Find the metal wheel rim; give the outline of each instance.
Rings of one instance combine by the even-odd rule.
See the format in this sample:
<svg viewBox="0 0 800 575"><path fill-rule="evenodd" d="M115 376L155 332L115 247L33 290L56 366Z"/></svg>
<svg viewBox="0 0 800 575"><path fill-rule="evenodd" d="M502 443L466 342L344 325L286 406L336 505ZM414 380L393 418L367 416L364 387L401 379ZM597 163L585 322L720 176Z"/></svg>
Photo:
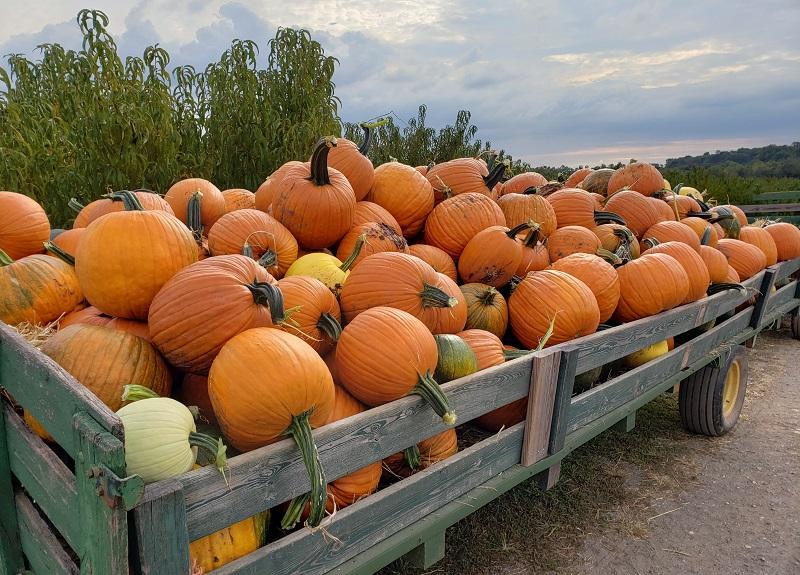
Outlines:
<svg viewBox="0 0 800 575"><path fill-rule="evenodd" d="M739 392L740 382L740 374L739 363L735 361L730 366L726 375L723 391L723 414L727 417L732 413L736 405Z"/></svg>

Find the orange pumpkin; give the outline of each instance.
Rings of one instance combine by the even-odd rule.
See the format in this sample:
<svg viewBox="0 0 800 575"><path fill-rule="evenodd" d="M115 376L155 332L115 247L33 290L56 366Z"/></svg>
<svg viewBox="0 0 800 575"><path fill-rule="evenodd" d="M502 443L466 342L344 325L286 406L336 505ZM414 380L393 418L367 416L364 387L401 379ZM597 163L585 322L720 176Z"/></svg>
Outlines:
<svg viewBox="0 0 800 575"><path fill-rule="evenodd" d="M580 168L576 170L565 180L564 185L565 188L572 188L576 187L590 174L595 170L587 167L585 168Z"/></svg>
<svg viewBox="0 0 800 575"><path fill-rule="evenodd" d="M546 198L535 193L514 193L502 195L497 201L505 217L507 227L513 227L531 221L538 224L542 236L548 236L556 230L557 224L555 211Z"/></svg>
<svg viewBox="0 0 800 575"><path fill-rule="evenodd" d="M58 234L52 241L53 244L68 254L73 256L77 253L77 249L79 242L83 235L85 228L77 228L66 230Z"/></svg>
<svg viewBox="0 0 800 575"><path fill-rule="evenodd" d="M314 151L310 166L297 166L288 171L284 177L276 183L277 187L272 200L272 215L287 228L301 245L307 248L318 249L329 247L339 241L352 226L354 216L356 200L354 191L347 178L337 170L328 167L327 160L329 150L337 145L336 138L328 137L320 140Z"/></svg>
<svg viewBox="0 0 800 575"><path fill-rule="evenodd" d="M293 170L304 166L309 167L311 164L293 160L283 164L272 173L259 187L255 193L255 208L264 212L271 213L271 207L274 195L284 177Z"/></svg>
<svg viewBox="0 0 800 575"><path fill-rule="evenodd" d="M97 200L93 201L81 209L74 221L73 225L73 229L85 228L92 222L101 216L109 213L121 211L127 209L123 200L123 195L116 193L111 193ZM133 192L142 207L146 211L150 211L154 210L161 211L174 215L174 211L168 202L163 198L154 192L140 189ZM74 205L71 199L70 206ZM76 203L77 206L81 205Z"/></svg>
<svg viewBox="0 0 800 575"><path fill-rule="evenodd" d="M641 162L634 162L620 168L615 171L611 176L608 183L609 194L612 194L622 189L627 189L635 191L646 196L650 196L662 189L664 184L663 177L659 171L653 166L647 163Z"/></svg>
<svg viewBox="0 0 800 575"><path fill-rule="evenodd" d="M433 317L431 331L434 335L443 334L454 334L464 329L467 319L467 304L466 299L456 282L445 275L437 272L437 281L436 286L451 298L450 301L455 303L450 307L433 307L428 311Z"/></svg>
<svg viewBox="0 0 800 575"><path fill-rule="evenodd" d="M597 211L595 200L591 193L575 188L569 189L565 188L557 191L547 196L547 200L553 208L555 213L558 227L579 226L590 229L594 228L599 221L615 221L621 224L626 223L614 213Z"/></svg>
<svg viewBox="0 0 800 575"><path fill-rule="evenodd" d="M103 314L100 310L93 306L89 306L84 308L75 310L62 317L59 321L59 330L74 324L107 325L113 318Z"/></svg>
<svg viewBox="0 0 800 575"><path fill-rule="evenodd" d="M617 306L620 295L620 287L618 275L614 267L602 258L596 255L583 253L575 253L560 259L552 264L552 269L564 272L580 280L591 290L595 297L600 311L600 322L605 322L612 316Z"/></svg>
<svg viewBox="0 0 800 575"><path fill-rule="evenodd" d="M502 342L497 335L488 331L474 328L470 328L456 334L469 345L477 360L478 370L487 369L505 362L504 349Z"/></svg>
<svg viewBox="0 0 800 575"><path fill-rule="evenodd" d="M501 185L500 194L503 196L510 194L521 194L532 188L540 188L548 184L548 180L542 175L537 172L523 172L512 177Z"/></svg>
<svg viewBox="0 0 800 575"><path fill-rule="evenodd" d="M549 346L595 332L600 322L600 313L597 301L591 290L581 281L564 272L553 270L530 273L520 282L510 296L508 303L511 329L520 342L529 348L536 348L553 323L553 332L545 345Z"/></svg>
<svg viewBox="0 0 800 575"><path fill-rule="evenodd" d="M469 241L479 232L490 226L504 226L506 222L502 210L493 200L484 195L476 193L463 193L447 199L435 207L428 217L425 227L425 243L439 248L455 259L459 257Z"/></svg>
<svg viewBox="0 0 800 575"><path fill-rule="evenodd" d="M426 177L433 189L437 201L441 201L449 194L453 196L466 193L476 193L494 198L493 189L503 176L506 166L499 162L489 172L484 161L474 158L459 158L437 164L428 170Z"/></svg>
<svg viewBox="0 0 800 575"><path fill-rule="evenodd" d="M371 189L374 179L374 167L367 154L371 143L372 131L369 126L362 124L361 126L364 132L364 142L359 146L346 138L338 138L336 146L330 150L328 157L328 166L337 170L345 176L351 185L357 201L363 200Z"/></svg>
<svg viewBox="0 0 800 575"><path fill-rule="evenodd" d="M214 256L184 268L167 282L152 301L148 321L152 341L171 364L180 369L194 373L205 374L224 344L237 334L251 328L271 326L284 320L283 299L274 279L252 259L239 255Z"/></svg>
<svg viewBox="0 0 800 575"><path fill-rule="evenodd" d="M764 254L766 258L766 266L771 266L777 263L778 259L778 248L772 236L764 228L746 225L741 227L739 235L740 240L755 246L759 248Z"/></svg>
<svg viewBox="0 0 800 575"><path fill-rule="evenodd" d="M755 246L737 239L726 238L719 240L717 249L725 255L729 263L736 271L739 277L742 281L747 279L757 274L767 266L767 259L763 251Z"/></svg>
<svg viewBox="0 0 800 575"><path fill-rule="evenodd" d="M695 234L703 242L705 236L705 245L715 248L719 239L715 227L707 221L698 217L688 217L681 220L681 222L691 228Z"/></svg>
<svg viewBox="0 0 800 575"><path fill-rule="evenodd" d="M387 224L372 222L354 226L341 240L336 252L337 257L344 262L353 252L360 237L363 241L363 245L356 258L349 269L355 269L361 261L372 254L384 252L391 252L408 253L408 245L404 237L398 233Z"/></svg>
<svg viewBox="0 0 800 575"><path fill-rule="evenodd" d="M420 172L409 166L395 162L388 162L375 169L375 176L373 185L366 199L383 207L394 217L401 228L404 237L409 238L416 236L422 228L428 215L432 210L434 205L434 196L433 189L427 179Z"/></svg>
<svg viewBox="0 0 800 575"><path fill-rule="evenodd" d="M725 283L727 278L729 265L724 254L715 248L705 245L701 245L699 253L707 267L709 274L711 283ZM738 273L737 275L737 284L738 282Z"/></svg>
<svg viewBox="0 0 800 575"><path fill-rule="evenodd" d="M568 226L557 229L547 240L547 249L551 264L562 258L575 253L584 253L595 254L602 246L600 239L589 229L579 226Z"/></svg>
<svg viewBox="0 0 800 575"><path fill-rule="evenodd" d="M142 338L152 343L149 332L149 327L147 322L122 318L113 318L105 324L106 327L117 330L127 332Z"/></svg>
<svg viewBox="0 0 800 575"><path fill-rule="evenodd" d="M16 260L29 255L43 253L43 243L50 238L50 225L47 215L42 207L34 200L24 195L8 191L0 191L0 250L4 251L9 257Z"/></svg>
<svg viewBox="0 0 800 575"><path fill-rule="evenodd" d="M479 329L489 332L499 338L504 337L508 324L508 311L505 299L494 287L480 283L468 283L461 286L460 289L464 296L467 310L467 318L465 326L467 330Z"/></svg>
<svg viewBox="0 0 800 575"><path fill-rule="evenodd" d="M225 201L225 212L228 213L236 210L245 209L255 209L255 194L245 189L232 188L234 189L228 189L221 192Z"/></svg>
<svg viewBox="0 0 800 575"><path fill-rule="evenodd" d="M653 225L644 233L643 237L655 239L660 243L675 241L683 243L689 246L696 251L699 251L700 245L700 239L695 233L692 228L681 222L675 221L664 221Z"/></svg>
<svg viewBox="0 0 800 575"><path fill-rule="evenodd" d="M708 268L699 253L692 246L676 241L668 241L647 249L644 254L661 253L666 254L674 258L682 267L686 273L689 283L688 293L680 303L687 304L697 300L705 296L710 283L710 274Z"/></svg>
<svg viewBox="0 0 800 575"><path fill-rule="evenodd" d="M385 209L379 205L368 201L359 201L356 205L353 223L353 228L362 224L373 222L386 224L390 227L398 234L402 234L402 230L394 217Z"/></svg>
<svg viewBox="0 0 800 575"><path fill-rule="evenodd" d="M618 321L627 322L657 314L677 306L685 300L690 288L688 276L677 260L669 255L661 253L644 254L616 269L620 280L620 301L613 317Z"/></svg>
<svg viewBox="0 0 800 575"><path fill-rule="evenodd" d="M800 257L800 229L791 224L783 222L771 223L764 228L772 237L776 246L778 261L785 261Z"/></svg>
<svg viewBox="0 0 800 575"><path fill-rule="evenodd" d="M528 272L542 270L546 268L550 265L550 258L547 246L543 243L539 242L539 229L535 227L521 239L522 243L522 256L515 275L523 278Z"/></svg>
<svg viewBox="0 0 800 575"><path fill-rule="evenodd" d="M317 279L307 276L293 276L281 279L277 284L283 296L286 318L280 325L281 329L302 339L323 356L333 348L341 333L341 312L337 298L326 285Z"/></svg>
<svg viewBox="0 0 800 575"><path fill-rule="evenodd" d="M739 276L735 269L732 266L728 265L728 270L727 275L725 281L727 283L738 283L741 281Z"/></svg>
<svg viewBox="0 0 800 575"><path fill-rule="evenodd" d="M620 215L625 221L627 226L637 237L641 237L649 228L659 222L664 220L664 216L661 212L656 200L651 200L638 192L623 190L613 194L606 202L606 209Z"/></svg>
<svg viewBox="0 0 800 575"><path fill-rule="evenodd" d="M181 385L177 387L173 394L176 399L185 405L190 406L196 406L199 410L200 416L212 425L218 425L213 409L209 395L208 388L208 380L207 376L194 374L185 374L181 382Z"/></svg>
<svg viewBox="0 0 800 575"><path fill-rule="evenodd" d="M640 246L633 233L630 229L625 226L613 224L603 224L594 228L594 232L600 240L603 248L617 255L625 261L639 257L640 253Z"/></svg>
<svg viewBox="0 0 800 575"><path fill-rule="evenodd" d="M165 194L164 199L168 202L176 217L185 224L189 226L189 202L196 193L200 192L200 223L205 236L217 220L225 214L226 206L225 199L220 190L213 184L207 180L199 178L188 178L176 182Z"/></svg>
<svg viewBox="0 0 800 575"><path fill-rule="evenodd" d="M696 199L690 196L680 195L681 194L668 196L665 200L672 210L672 216L674 220L676 212L680 220L682 220L688 217L696 217L697 214L703 211Z"/></svg>
<svg viewBox="0 0 800 575"><path fill-rule="evenodd" d="M464 282L471 283L482 283L495 287L501 287L509 282L519 266L522 256L522 244L515 238L524 228L530 228L530 224L524 223L510 229L504 226L491 226L477 233L467 244L462 252L458 261L458 267L459 275Z"/></svg>
<svg viewBox="0 0 800 575"><path fill-rule="evenodd" d="M647 199L655 208L659 213L659 221L679 221L672 207L660 198L651 197Z"/></svg>
<svg viewBox="0 0 800 575"><path fill-rule="evenodd" d="M425 469L454 455L458 450L457 436L455 429L451 428L424 440L418 444L384 459L383 463L393 475L402 478L408 477L417 471Z"/></svg>
<svg viewBox="0 0 800 575"><path fill-rule="evenodd" d="M436 271L445 275L454 281L457 281L457 272L456 265L452 257L442 250L436 247L425 244L414 244L409 247L408 253L421 259L427 263Z"/></svg>
<svg viewBox="0 0 800 575"><path fill-rule="evenodd" d="M712 212L717 213L721 208L730 210L732 212L740 227L748 226L748 221L746 215L742 209L735 205L729 204L724 205L713 206Z"/></svg>

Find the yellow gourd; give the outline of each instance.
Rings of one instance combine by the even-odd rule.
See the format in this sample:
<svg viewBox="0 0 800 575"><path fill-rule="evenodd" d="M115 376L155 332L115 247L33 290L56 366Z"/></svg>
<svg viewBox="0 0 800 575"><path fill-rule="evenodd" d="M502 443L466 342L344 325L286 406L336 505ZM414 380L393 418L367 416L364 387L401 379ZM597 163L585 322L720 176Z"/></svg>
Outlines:
<svg viewBox="0 0 800 575"><path fill-rule="evenodd" d="M353 251L347 259L343 262L331 254L323 253L311 253L298 258L287 270L284 277L299 276L308 276L319 280L335 293L339 292L350 273L349 269L357 258L364 244L365 239L363 235L357 239Z"/></svg>
<svg viewBox="0 0 800 575"><path fill-rule="evenodd" d="M697 189L693 187L687 186L682 186L678 193L681 195L688 196L693 198L699 201L704 201L703 194Z"/></svg>
<svg viewBox="0 0 800 575"><path fill-rule="evenodd" d="M633 368L638 367L669 352L668 342L664 340L633 353L623 358L623 363L626 367Z"/></svg>

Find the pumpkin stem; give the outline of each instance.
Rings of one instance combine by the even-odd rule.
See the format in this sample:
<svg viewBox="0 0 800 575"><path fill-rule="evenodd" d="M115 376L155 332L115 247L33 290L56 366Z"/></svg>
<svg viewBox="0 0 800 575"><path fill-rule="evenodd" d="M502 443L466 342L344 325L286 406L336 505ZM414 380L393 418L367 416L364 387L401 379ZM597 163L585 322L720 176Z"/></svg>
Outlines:
<svg viewBox="0 0 800 575"><path fill-rule="evenodd" d="M303 510L310 500L310 493L306 493L292 499L281 521L281 529L287 531L295 527L299 520Z"/></svg>
<svg viewBox="0 0 800 575"><path fill-rule="evenodd" d="M413 471L419 468L421 464L421 455L419 449L417 445L412 446L404 450L404 456L407 466Z"/></svg>
<svg viewBox="0 0 800 575"><path fill-rule="evenodd" d="M192 194L192 195L188 202L187 209L187 226L192 232L195 239L199 244L202 240L202 235L203 229L201 213L202 201L203 192L197 191Z"/></svg>
<svg viewBox="0 0 800 575"><path fill-rule="evenodd" d="M723 291L732 290L746 291L746 289L743 285L736 283L719 283L715 284L711 284L707 290L707 295L710 296Z"/></svg>
<svg viewBox="0 0 800 575"><path fill-rule="evenodd" d="M161 397L153 390L139 384L128 384L123 387L122 401L135 401L145 399Z"/></svg>
<svg viewBox="0 0 800 575"><path fill-rule="evenodd" d="M622 258L617 254L603 248L599 248L596 252L596 255L600 257L606 261L614 266L618 266L623 264Z"/></svg>
<svg viewBox="0 0 800 575"><path fill-rule="evenodd" d="M499 293L495 287L489 286L483 293L478 296L478 301L480 301L483 305L488 306L492 305Z"/></svg>
<svg viewBox="0 0 800 575"><path fill-rule="evenodd" d="M320 316L316 325L321 331L333 341L337 342L342 332L342 327L339 321L334 316L327 312L323 312Z"/></svg>
<svg viewBox="0 0 800 575"><path fill-rule="evenodd" d="M632 243L636 241L636 240L632 232L627 228L615 228L613 231L614 235L620 239L619 245L618 246L614 253L620 257L624 263L633 260L633 254L631 248Z"/></svg>
<svg viewBox="0 0 800 575"><path fill-rule="evenodd" d="M426 283L424 283L424 286L420 294L422 301L423 307L455 307L458 303L458 298L451 296L439 288Z"/></svg>
<svg viewBox="0 0 800 575"><path fill-rule="evenodd" d="M536 223L531 227L530 231L523 241L523 245L527 247L534 247L539 240L540 230L540 225Z"/></svg>
<svg viewBox="0 0 800 575"><path fill-rule="evenodd" d="M110 196L111 201L122 201L124 206L124 211L145 211L137 196L133 192L126 190L119 190L121 191L113 192Z"/></svg>
<svg viewBox="0 0 800 575"><path fill-rule="evenodd" d="M646 238L642 240L642 246L646 249L644 250L649 249L656 246L660 244L660 242L655 238Z"/></svg>
<svg viewBox="0 0 800 575"><path fill-rule="evenodd" d="M246 240L245 243L242 245L241 254L251 259L255 259L252 247Z"/></svg>
<svg viewBox="0 0 800 575"><path fill-rule="evenodd" d="M46 250L65 262L73 266L75 265L75 260L73 256L65 251L55 244L50 241L47 241L42 243Z"/></svg>
<svg viewBox="0 0 800 575"><path fill-rule="evenodd" d="M353 250L349 256L342 263L339 267L340 270L345 271L349 270L352 265L354 264L360 253L363 247L366 242L366 234L362 234L357 237Z"/></svg>
<svg viewBox="0 0 800 575"><path fill-rule="evenodd" d="M284 302L282 293L278 287L267 282L261 282L255 281L251 284L245 286L251 291L255 303L269 307L273 324L279 324L284 321L285 317Z"/></svg>
<svg viewBox="0 0 800 575"><path fill-rule="evenodd" d="M672 208L676 217L676 221L680 221L680 214L678 204L677 196L673 195L671 205Z"/></svg>
<svg viewBox="0 0 800 575"><path fill-rule="evenodd" d="M707 225L704 230L702 235L700 239L701 241L701 245L708 245L710 241L712 229L710 225Z"/></svg>
<svg viewBox="0 0 800 575"><path fill-rule="evenodd" d="M483 179L487 188L491 191L497 183L499 183L505 173L506 169L508 166L508 161L504 160L503 162L500 162L493 166L490 172Z"/></svg>
<svg viewBox="0 0 800 575"><path fill-rule="evenodd" d="M387 117L386 117L374 122L362 122L360 125L364 133L364 139L361 145L358 149L362 155L367 156L370 146L371 146L373 133L372 132L373 129L386 124L391 120Z"/></svg>
<svg viewBox="0 0 800 575"><path fill-rule="evenodd" d="M311 158L310 164L310 176L309 180L318 186L327 185L331 183L329 174L327 161L329 150L337 145L337 139L333 136L326 136L318 141Z"/></svg>
<svg viewBox="0 0 800 575"><path fill-rule="evenodd" d="M606 211L595 211L594 216L595 222L599 224L602 222L606 223L610 222L617 223L622 225L626 225L625 221L622 217L615 213Z"/></svg>
<svg viewBox="0 0 800 575"><path fill-rule="evenodd" d="M79 213L85 206L79 202L76 198L72 197L68 202L68 207L77 213Z"/></svg>
<svg viewBox="0 0 800 575"><path fill-rule="evenodd" d="M431 406L435 413L441 417L443 422L447 425L454 425L456 421L456 415L450 406L448 400L438 384L433 378L430 372L424 374L420 374L416 385L409 394L415 394L420 396Z"/></svg>
<svg viewBox="0 0 800 575"><path fill-rule="evenodd" d="M508 361L519 358L531 353L531 350L519 349L515 349L511 350L507 349L504 349L503 353L505 361Z"/></svg>
<svg viewBox="0 0 800 575"><path fill-rule="evenodd" d="M536 195L540 192L540 188L536 186L531 186L522 191L522 195Z"/></svg>
<svg viewBox="0 0 800 575"><path fill-rule="evenodd" d="M710 212L708 216L708 222L712 224L727 220L734 219L734 213L718 213ZM704 217L703 215L698 217Z"/></svg>
<svg viewBox="0 0 800 575"><path fill-rule="evenodd" d="M327 499L325 474L320 462L318 452L313 439L309 417L311 412L310 410L298 415L293 415L292 422L285 433L293 438L299 447L304 464L308 473L311 486L310 498L311 510L307 523L313 527L318 526L324 515L326 499Z"/></svg>
<svg viewBox="0 0 800 575"><path fill-rule="evenodd" d="M532 229L535 223L531 220L520 224L510 229L506 234L512 240L516 238L516 235L526 228Z"/></svg>
<svg viewBox="0 0 800 575"><path fill-rule="evenodd" d="M0 250L0 267L3 267L11 264L15 261L9 256L8 256L6 252L1 249Z"/></svg>
<svg viewBox="0 0 800 575"><path fill-rule="evenodd" d="M258 262L261 266L265 268L269 268L277 265L277 253L271 249L267 249L258 260Z"/></svg>
<svg viewBox="0 0 800 575"><path fill-rule="evenodd" d="M190 432L188 440L190 445L196 447L205 451L210 460L214 462L214 466L224 475L224 471L227 461L226 451L227 449L221 438L215 438L203 433L194 432Z"/></svg>

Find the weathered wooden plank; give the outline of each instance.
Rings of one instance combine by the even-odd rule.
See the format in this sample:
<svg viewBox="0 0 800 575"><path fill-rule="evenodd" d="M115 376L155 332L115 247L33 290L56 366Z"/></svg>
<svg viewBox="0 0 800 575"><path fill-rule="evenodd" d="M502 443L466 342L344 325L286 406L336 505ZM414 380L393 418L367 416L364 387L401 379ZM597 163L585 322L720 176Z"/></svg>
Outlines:
<svg viewBox="0 0 800 575"><path fill-rule="evenodd" d="M764 271L764 275L759 290L759 294L756 301L751 319L750 327L756 329L760 327L764 314L767 309L767 304L772 295L772 289L775 284L777 273L777 269L773 268L768 268Z"/></svg>
<svg viewBox="0 0 800 575"><path fill-rule="evenodd" d="M561 463L559 462L546 469L534 476L534 480L539 488L546 491L554 487L560 477Z"/></svg>
<svg viewBox="0 0 800 575"><path fill-rule="evenodd" d="M791 275L800 269L800 257L795 259L778 263L776 266L778 271L776 279L779 281Z"/></svg>
<svg viewBox="0 0 800 575"><path fill-rule="evenodd" d="M128 541L127 514L124 506L118 500L113 507L108 505L96 476L102 465L119 477L125 477L125 463L124 446L119 440L103 428L86 412L78 412L73 419L73 443L76 447L75 472L79 521L82 531L80 548L75 550L81 559L81 571L87 573L128 574Z"/></svg>
<svg viewBox="0 0 800 575"><path fill-rule="evenodd" d="M17 516L19 517L20 537L24 552L30 566L34 573L44 575L76 575L80 571L52 532L50 527L40 515L32 503L25 494L19 491L15 497Z"/></svg>
<svg viewBox="0 0 800 575"><path fill-rule="evenodd" d="M523 466L529 466L547 455L553 414L555 397L558 384L559 368L561 361L562 354L561 350L554 348L533 353L532 358L531 383L527 412L521 462Z"/></svg>
<svg viewBox="0 0 800 575"><path fill-rule="evenodd" d="M73 549L79 549L81 530L76 511L77 505L77 495L74 475L45 443L29 429L22 419L13 410L10 406L6 405L5 410L7 440L9 451L9 459L12 471L30 496L35 500L44 513Z"/></svg>
<svg viewBox="0 0 800 575"><path fill-rule="evenodd" d="M517 464L520 459L523 424L518 424L466 449L450 458L416 474L338 512L333 521L323 529L298 531L231 563L220 568L214 575L254 575L258 574L283 575L298 573L309 575L319 574L365 550L429 514L435 514L440 507Z"/></svg>
<svg viewBox="0 0 800 575"><path fill-rule="evenodd" d="M8 441L5 420L7 402L0 396L0 575L10 575L15 574L24 568L24 563L19 535L18 519L14 503L14 495L12 479L12 471L8 448Z"/></svg>
<svg viewBox="0 0 800 575"><path fill-rule="evenodd" d="M181 482L174 480L166 480L147 486L142 500L133 511L140 575L184 575L190 572L189 541L186 519L185 498Z"/></svg>
<svg viewBox="0 0 800 575"><path fill-rule="evenodd" d="M563 446L567 430L568 419L575 376L579 358L579 349L570 343L562 346L562 358L560 365L556 392L548 451L551 455L559 451Z"/></svg>
<svg viewBox="0 0 800 575"><path fill-rule="evenodd" d="M800 204L796 203L769 203L771 204L748 205L742 205L740 207L746 215L754 214L777 213L800 213Z"/></svg>
<svg viewBox="0 0 800 575"><path fill-rule="evenodd" d="M420 545L411 551L406 558L411 565L422 570L427 569L440 560L444 558L446 549L445 538L445 531L441 530L432 534L431 536L421 541Z"/></svg>
<svg viewBox="0 0 800 575"><path fill-rule="evenodd" d="M287 440L231 458L228 487L215 469L202 468L179 477L185 488L190 540L194 540L306 492L310 488L307 474L294 441ZM444 426L428 405L416 396L410 396L315 430L314 437L329 482L444 430ZM488 370L447 383L442 386L461 423L465 422L496 408L527 396L530 384L532 358L528 355Z"/></svg>
<svg viewBox="0 0 800 575"><path fill-rule="evenodd" d="M765 309L763 310L763 314L766 315L772 314L776 309L780 308L795 298L795 294L798 282L793 281L782 287L772 294L766 303Z"/></svg>
<svg viewBox="0 0 800 575"><path fill-rule="evenodd" d="M667 377L680 372L724 343L734 340L734 336L746 338L755 333L748 325L754 308L747 308L732 318L704 333L685 345L588 391L576 397L572 401L568 419L568 432L573 432L591 421L617 409L631 400L656 387L660 387Z"/></svg>
<svg viewBox="0 0 800 575"><path fill-rule="evenodd" d="M0 321L0 387L6 388L15 401L31 413L53 437L60 446L74 458L76 451L72 429L73 415L84 410L104 429L122 441L124 436L121 422L117 416L92 393L50 358L30 345L12 328Z"/></svg>

